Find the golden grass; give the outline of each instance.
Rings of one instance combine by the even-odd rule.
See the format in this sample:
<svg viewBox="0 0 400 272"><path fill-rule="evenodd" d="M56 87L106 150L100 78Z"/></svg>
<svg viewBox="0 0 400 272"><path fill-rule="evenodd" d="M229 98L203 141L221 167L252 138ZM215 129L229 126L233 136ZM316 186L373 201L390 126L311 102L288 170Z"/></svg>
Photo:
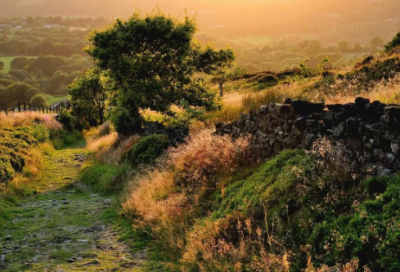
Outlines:
<svg viewBox="0 0 400 272"><path fill-rule="evenodd" d="M132 136L125 139L121 139L117 138L114 144L107 147L103 148L96 153L96 159L100 162L106 164L112 164L117 165L121 163L125 163L122 160L123 156L137 143L140 141L141 137L137 135Z"/></svg>
<svg viewBox="0 0 400 272"><path fill-rule="evenodd" d="M45 165L44 155L43 150L39 147L35 148L31 148L25 155L25 165L21 173L16 173L15 177L7 183L6 193L11 191L19 195L23 195L29 187L28 185L34 183L40 179Z"/></svg>
<svg viewBox="0 0 400 272"><path fill-rule="evenodd" d="M44 124L49 130L53 130L62 129L62 124L55 120L55 116L47 114L42 114L35 112L25 112L21 113L10 113L7 115L4 113L0 113L0 127L13 128L11 127L30 126L35 122Z"/></svg>
<svg viewBox="0 0 400 272"><path fill-rule="evenodd" d="M328 104L335 104L339 103L341 104L354 102L356 97L361 96L365 98L368 98L372 101L379 101L383 103L390 104L400 104L400 74L396 74L392 79L388 80L383 80L373 85L370 89L363 91L360 93L354 91L356 83L352 83L344 84L340 82L338 84L347 86L347 88L343 87L341 92L339 94L330 96L326 96L325 102Z"/></svg>
<svg viewBox="0 0 400 272"><path fill-rule="evenodd" d="M118 138L118 134L115 132L111 133L111 134L103 136L99 138L92 139L92 138L87 139L87 143L86 147L90 152L95 153L105 148L110 148L117 142Z"/></svg>
<svg viewBox="0 0 400 272"><path fill-rule="evenodd" d="M123 203L123 209L127 214L131 214L134 219L134 226L143 229L151 228L157 243L161 243L164 248L170 248L174 250L184 250L184 233L187 228L187 218L190 218L202 194L210 188L223 185L224 177L229 176L237 167L242 157L241 151L246 148L248 142L244 139L239 139L234 142L229 136L212 136L212 130L204 130L196 133L192 133L186 144L182 144L176 148L169 149L166 158L159 165L136 177L128 184L127 194Z"/></svg>

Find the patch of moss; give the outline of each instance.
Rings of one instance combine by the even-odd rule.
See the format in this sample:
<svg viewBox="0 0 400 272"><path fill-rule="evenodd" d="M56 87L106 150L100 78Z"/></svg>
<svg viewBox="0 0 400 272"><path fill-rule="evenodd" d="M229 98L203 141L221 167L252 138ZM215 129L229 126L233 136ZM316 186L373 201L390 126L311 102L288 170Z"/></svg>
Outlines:
<svg viewBox="0 0 400 272"><path fill-rule="evenodd" d="M37 146L38 142L32 134L32 129L27 127L21 127L12 129L0 128L0 183L5 183L13 179L16 172L22 172L23 168L24 168L26 159L30 149Z"/></svg>
<svg viewBox="0 0 400 272"><path fill-rule="evenodd" d="M265 205L271 206L279 202L289 201L291 197L291 191L298 181L302 181L310 172L316 168L315 159L313 155L307 154L303 151L299 150L290 150L280 153L278 156L262 165L254 174L245 180L239 181L229 185L226 189L224 198L221 203L218 210L213 215L216 219L221 217L234 211L240 211L244 213L251 213L258 209L262 210Z"/></svg>

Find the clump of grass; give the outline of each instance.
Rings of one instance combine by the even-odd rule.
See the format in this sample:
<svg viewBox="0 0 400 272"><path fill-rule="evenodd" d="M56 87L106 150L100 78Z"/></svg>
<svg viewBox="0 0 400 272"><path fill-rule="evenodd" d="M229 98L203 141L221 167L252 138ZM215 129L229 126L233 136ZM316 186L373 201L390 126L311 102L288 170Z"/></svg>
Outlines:
<svg viewBox="0 0 400 272"><path fill-rule="evenodd" d="M94 165L84 170L81 180L86 184L90 185L92 187L96 190L104 194L112 194L120 192L125 185L124 183L126 179L125 176L129 168L124 165L116 165L98 164L94 164Z"/></svg>
<svg viewBox="0 0 400 272"><path fill-rule="evenodd" d="M0 113L0 127L7 128L26 126L30 126L33 124L42 124L49 130L55 130L62 129L62 124L56 121L54 115L42 114L35 112L23 112L21 113L10 113L7 115L4 113Z"/></svg>
<svg viewBox="0 0 400 272"><path fill-rule="evenodd" d="M113 145L102 148L95 154L95 158L97 162L104 164L115 165L124 164L126 163L125 158L128 151L136 144L140 141L141 137L137 135L133 135L125 139L118 138Z"/></svg>
<svg viewBox="0 0 400 272"><path fill-rule="evenodd" d="M184 247L184 230L190 226L195 211L202 213L207 209L209 197L219 186L223 186L223 180L231 174L241 162L242 152L246 147L246 142L243 138L234 142L228 137L212 136L211 131L205 130L190 137L186 143L168 151L165 161L149 172L139 175L129 184L130 190L123 205L125 212L133 216L135 226L140 229L151 229L151 234L165 251L165 255L175 258Z"/></svg>
<svg viewBox="0 0 400 272"><path fill-rule="evenodd" d="M86 147L90 152L94 153L98 152L102 149L108 149L110 148L117 142L118 138L118 134L114 132L114 133L109 134L101 137L99 138L90 138L87 140L87 144Z"/></svg>

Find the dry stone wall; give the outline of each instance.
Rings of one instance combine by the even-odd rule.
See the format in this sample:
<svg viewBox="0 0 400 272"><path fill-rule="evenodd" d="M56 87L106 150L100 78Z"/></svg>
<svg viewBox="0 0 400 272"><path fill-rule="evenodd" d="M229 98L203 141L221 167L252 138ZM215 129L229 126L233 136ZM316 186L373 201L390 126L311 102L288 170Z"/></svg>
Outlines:
<svg viewBox="0 0 400 272"><path fill-rule="evenodd" d="M392 175L400 169L400 105L387 105L377 101L371 102L367 99L359 97L353 103L328 105L297 100L293 101L286 99L283 104L272 103L261 107L259 111L252 111L248 114L242 113L238 121L216 124L216 134L224 135L228 134L235 138L245 135L250 135L250 144L251 152L259 158L264 159L274 156L284 149L294 149L298 148L310 150L315 149L319 151L329 163L339 171L350 171L367 176L378 175Z"/></svg>

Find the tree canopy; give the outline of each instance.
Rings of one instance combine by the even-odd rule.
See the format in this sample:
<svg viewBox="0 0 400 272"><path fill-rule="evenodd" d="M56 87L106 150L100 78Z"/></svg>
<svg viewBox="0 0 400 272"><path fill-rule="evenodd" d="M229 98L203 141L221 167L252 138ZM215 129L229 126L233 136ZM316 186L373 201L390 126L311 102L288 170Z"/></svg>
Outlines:
<svg viewBox="0 0 400 272"><path fill-rule="evenodd" d="M101 72L96 69L86 73L84 76L79 79L76 79L69 87L69 92L73 108L75 115L82 117L89 120L98 120L102 124L104 120L107 104L107 100L109 97L109 90L105 87L101 81Z"/></svg>
<svg viewBox="0 0 400 272"><path fill-rule="evenodd" d="M193 77L196 72L210 72L222 66L233 58L233 53L229 50L222 50L217 53L211 48L203 49L192 41L196 30L195 22L187 17L180 21L158 12L143 18L139 13L134 14L131 18L125 21L117 20L114 25L103 31L94 32L90 39L92 43L86 50L93 58L98 68L107 72L110 78L114 83L117 90L116 106L112 112L112 120L118 132L125 134L129 134L140 131L143 119L140 112L143 108L165 113L169 112L171 105L178 104L183 100L191 106L204 107L212 110L216 105L215 100L216 94L210 91L208 87L200 77ZM232 57L214 60L214 56L226 56Z"/></svg>

